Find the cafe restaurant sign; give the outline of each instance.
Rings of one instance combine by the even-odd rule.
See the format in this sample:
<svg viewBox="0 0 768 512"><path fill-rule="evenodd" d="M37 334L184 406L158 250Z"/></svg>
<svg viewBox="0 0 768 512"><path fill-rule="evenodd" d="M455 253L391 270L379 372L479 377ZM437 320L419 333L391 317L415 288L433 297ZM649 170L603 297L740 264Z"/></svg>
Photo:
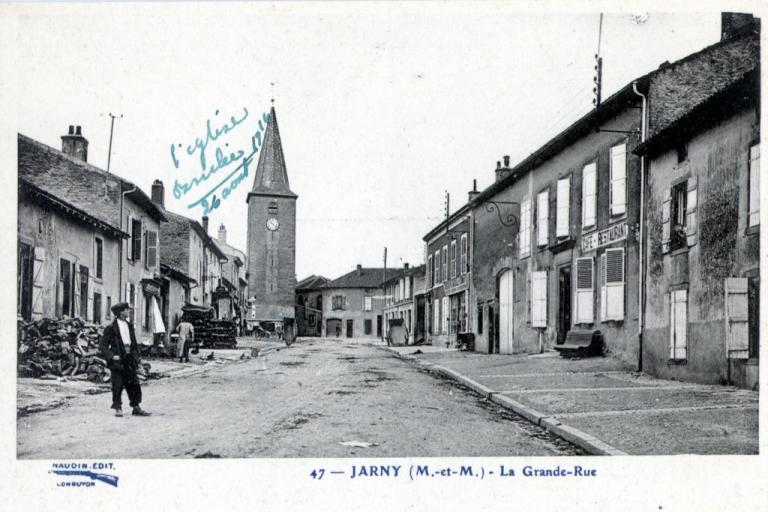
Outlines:
<svg viewBox="0 0 768 512"><path fill-rule="evenodd" d="M612 244L626 239L628 232L627 222L622 222L600 231L582 237L581 244L582 253L592 251L604 246Z"/></svg>

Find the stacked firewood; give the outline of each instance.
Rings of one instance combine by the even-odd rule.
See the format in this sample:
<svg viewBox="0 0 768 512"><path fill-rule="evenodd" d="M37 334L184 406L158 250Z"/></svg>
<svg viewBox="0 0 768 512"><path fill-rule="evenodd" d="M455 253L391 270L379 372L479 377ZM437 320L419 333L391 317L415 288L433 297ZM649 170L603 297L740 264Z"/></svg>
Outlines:
<svg viewBox="0 0 768 512"><path fill-rule="evenodd" d="M111 373L99 350L99 341L104 327L86 322L79 318L66 318L61 320L44 318L33 322L19 322L18 331L18 377L48 378L55 377L71 377L99 383L110 382ZM150 364L142 363L137 372L139 380L146 380L150 374Z"/></svg>
<svg viewBox="0 0 768 512"><path fill-rule="evenodd" d="M187 321L193 325L195 334L195 342L205 348L235 348L237 343L236 340L236 325L234 321L223 319L221 320L215 319L214 309L195 306L187 306L182 309L183 313L182 320Z"/></svg>

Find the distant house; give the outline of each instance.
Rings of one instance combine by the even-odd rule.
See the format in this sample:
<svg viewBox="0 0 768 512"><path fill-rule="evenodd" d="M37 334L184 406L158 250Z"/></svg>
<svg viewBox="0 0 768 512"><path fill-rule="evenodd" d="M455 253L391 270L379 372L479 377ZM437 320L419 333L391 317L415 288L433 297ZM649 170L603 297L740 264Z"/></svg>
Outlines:
<svg viewBox="0 0 768 512"><path fill-rule="evenodd" d="M418 341L425 340L425 328L426 324L425 311L425 293L426 289L425 276L425 266L411 267L406 263L402 269L393 269L388 272L387 279L382 285L384 293L384 312L385 332L389 332L390 320L399 319L403 321L403 325L408 335L408 343L412 344Z"/></svg>
<svg viewBox="0 0 768 512"><path fill-rule="evenodd" d="M330 281L322 276L312 275L297 283L296 290L296 319L299 336L321 336L322 332L323 316L323 287Z"/></svg>
<svg viewBox="0 0 768 512"><path fill-rule="evenodd" d="M225 225L221 224L218 230L218 235L215 242L228 259L222 265L222 285L223 289L219 289L218 299L219 303L219 314L223 317L225 306L229 306L228 318L237 318L240 324L244 323L247 307L247 278L246 274L247 260L244 252L227 243L227 233Z"/></svg>
<svg viewBox="0 0 768 512"><path fill-rule="evenodd" d="M18 286L17 307L19 315L25 319L76 317L101 325L112 321L110 307L117 302L126 301L134 305L133 320L138 336L146 343L151 342L153 330L161 319L155 313L162 308L159 230L166 217L141 189L130 182L87 163L88 142L78 127L70 126L69 133L62 137L62 152L23 135L18 134Z"/></svg>
<svg viewBox="0 0 768 512"><path fill-rule="evenodd" d="M322 289L324 320L321 335L331 337L339 336L348 338L361 337L375 338L382 336L383 319L382 314L383 301L381 299L379 287L384 278L385 268L364 268L360 265L353 271L327 283Z"/></svg>

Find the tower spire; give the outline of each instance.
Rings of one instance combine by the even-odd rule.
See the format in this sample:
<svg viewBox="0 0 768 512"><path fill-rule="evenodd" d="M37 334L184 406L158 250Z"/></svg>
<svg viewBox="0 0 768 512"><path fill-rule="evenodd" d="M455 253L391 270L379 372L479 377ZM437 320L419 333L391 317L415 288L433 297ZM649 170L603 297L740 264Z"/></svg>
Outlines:
<svg viewBox="0 0 768 512"><path fill-rule="evenodd" d="M264 135L264 141L262 145L256 170L251 194L280 196L287 197L298 197L290 189L288 177L282 147L275 108L271 106L268 123Z"/></svg>

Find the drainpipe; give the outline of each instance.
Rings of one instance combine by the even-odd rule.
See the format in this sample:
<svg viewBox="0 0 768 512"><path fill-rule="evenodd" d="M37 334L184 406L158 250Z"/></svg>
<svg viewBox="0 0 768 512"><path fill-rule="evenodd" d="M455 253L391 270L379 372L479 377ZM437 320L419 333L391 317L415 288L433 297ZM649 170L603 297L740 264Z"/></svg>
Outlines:
<svg viewBox="0 0 768 512"><path fill-rule="evenodd" d="M118 296L118 302L122 302L120 298L123 292L122 284L123 270L123 242L121 239L119 246L119 256L118 261L119 265L118 280L119 285ZM132 189L121 192L120 202L119 219L119 226L122 226L122 222L124 210L124 201L125 195L134 192L138 189L134 186ZM122 181L120 181L121 187L122 185ZM129 225L128 229L132 228Z"/></svg>
<svg viewBox="0 0 768 512"><path fill-rule="evenodd" d="M645 205L644 201L645 169L645 156L641 156L640 161L640 209L639 232L639 260L638 315L638 340L639 344L638 361L638 371L643 371L643 341L644 319L644 268L645 262L644 253L645 249L644 238L644 217ZM633 82L633 92L642 98L641 131L641 143L645 142L647 135L647 97L638 91L637 86L637 82Z"/></svg>

